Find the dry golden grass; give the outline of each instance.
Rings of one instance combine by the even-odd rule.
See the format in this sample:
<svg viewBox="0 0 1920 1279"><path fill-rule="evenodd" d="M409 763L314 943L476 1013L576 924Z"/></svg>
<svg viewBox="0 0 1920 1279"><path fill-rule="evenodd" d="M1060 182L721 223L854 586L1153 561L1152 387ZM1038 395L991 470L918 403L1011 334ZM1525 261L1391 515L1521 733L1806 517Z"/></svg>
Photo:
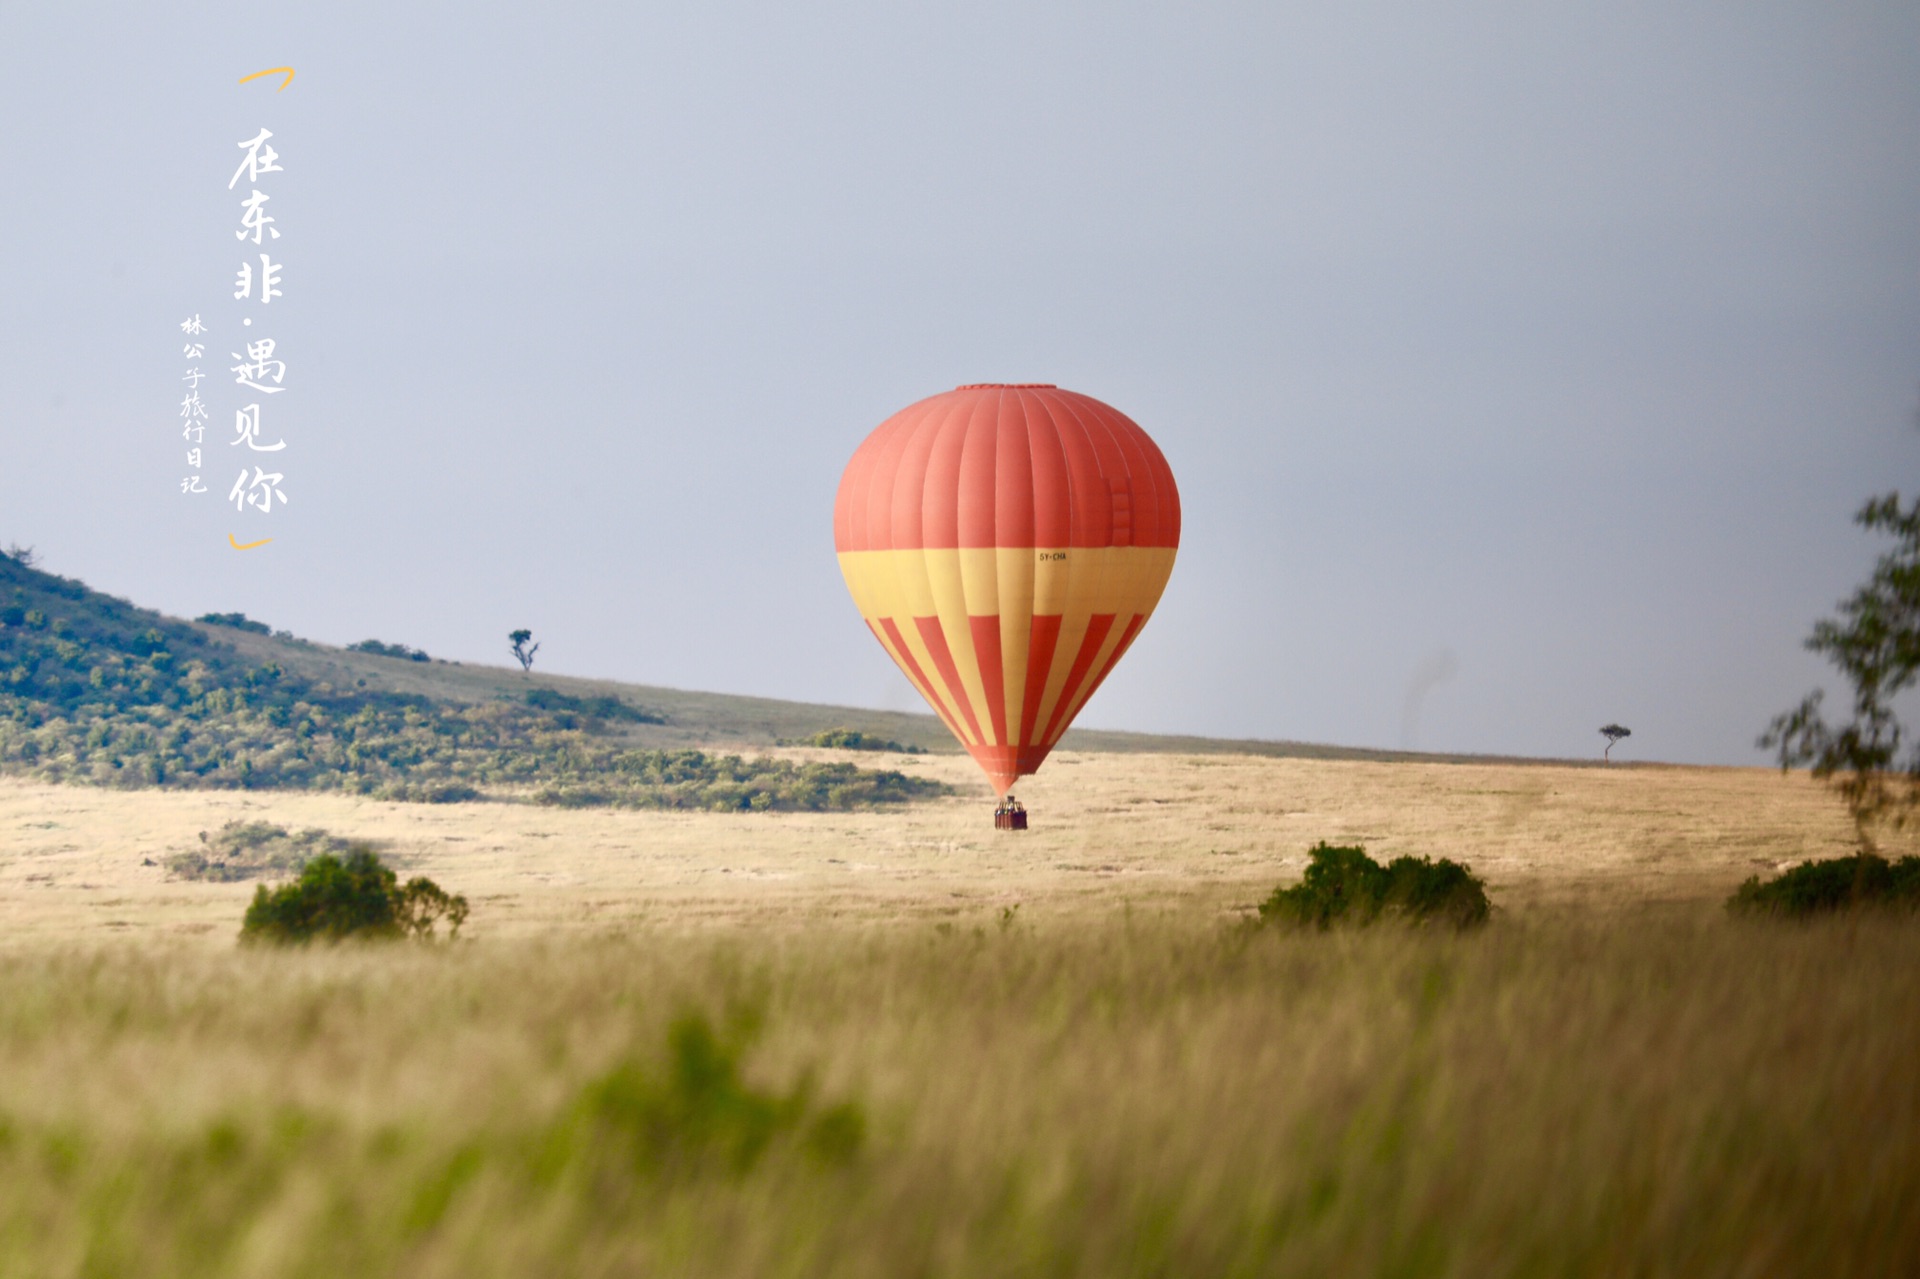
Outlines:
<svg viewBox="0 0 1920 1279"><path fill-rule="evenodd" d="M1720 898L1747 875L1850 850L1844 810L1819 786L1769 770L1344 762L1258 758L1064 753L1021 789L1035 825L1025 836L995 836L987 816L991 801L970 762L959 756L892 757L883 762L971 788L968 796L890 812L748 816L550 809L511 804L413 805L307 793L118 792L0 780L0 946L117 935L187 935L225 946L252 887L168 881L163 859L229 819L262 820L387 841L404 865L470 897L475 939L583 927L622 929L641 923L851 919L990 913L1018 901L1030 915L1149 899L1223 911L1244 906L1301 870L1316 840L1363 842L1377 857L1419 853L1467 862L1490 882L1496 905Z"/></svg>
<svg viewBox="0 0 1920 1279"><path fill-rule="evenodd" d="M735 816L390 805L327 796L109 792L0 783L0 1275L1669 1275L1920 1274L1920 927L1910 917L1771 926L1726 919L1717 902L1753 871L1848 850L1844 811L1808 781L1756 770L1340 763L1238 757L1064 756L1022 792L1037 826L1024 838L989 831L986 794L886 814ZM241 951L232 942L250 886L167 882L161 857L235 816L386 839L412 868L473 899L471 939L453 947ZM774 1094L810 1076L815 1104L857 1103L867 1135L851 1164L821 1162L798 1137L776 1137L752 1168L646 1155L645 1131L608 1119L597 1080L671 1078L667 1025L689 1008L719 1026L744 1013L761 1027L742 1057L750 1085ZM1319 838L1467 861L1487 877L1499 914L1479 933L1256 931L1243 908L1298 872ZM730 1112L695 1098L650 1114L684 1153ZM900 765L965 782L965 760L919 756Z"/></svg>

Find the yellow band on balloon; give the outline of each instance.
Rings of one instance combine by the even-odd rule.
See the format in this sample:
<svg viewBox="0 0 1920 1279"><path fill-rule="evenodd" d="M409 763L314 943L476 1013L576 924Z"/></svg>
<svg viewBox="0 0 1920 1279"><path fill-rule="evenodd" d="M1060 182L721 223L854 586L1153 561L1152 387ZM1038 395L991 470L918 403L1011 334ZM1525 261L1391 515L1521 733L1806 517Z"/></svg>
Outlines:
<svg viewBox="0 0 1920 1279"><path fill-rule="evenodd" d="M1120 649L1154 608L1170 576L1176 553L1174 548L1121 546L1090 548L1006 548L924 549L841 552L838 559L856 606L911 681L968 747L1050 747L1103 677ZM1044 672L1029 681L1036 635L1052 641Z"/></svg>

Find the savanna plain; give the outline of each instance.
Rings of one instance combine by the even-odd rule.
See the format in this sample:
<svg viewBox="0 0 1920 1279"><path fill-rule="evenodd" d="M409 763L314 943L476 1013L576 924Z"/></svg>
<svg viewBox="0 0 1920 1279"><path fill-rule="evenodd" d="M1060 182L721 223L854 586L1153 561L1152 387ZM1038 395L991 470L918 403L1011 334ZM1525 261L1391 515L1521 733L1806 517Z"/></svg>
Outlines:
<svg viewBox="0 0 1920 1279"><path fill-rule="evenodd" d="M0 778L0 1275L1913 1275L1920 1270L1920 934L1912 916L1859 915L1800 924L1728 917L1721 902L1746 877L1852 851L1844 808L1807 778L1763 770L1084 752L1061 753L1023 791L1035 829L996 835L970 762L942 753L861 759L959 787L951 796L853 813L714 813L557 808L498 802L403 804L335 793L118 790ZM181 879L170 860L233 820L377 841L390 864L467 896L473 911L455 943L256 948L235 944L252 885ZM1495 912L1486 927L1292 930L1258 924L1255 903L1299 875L1318 840L1466 862L1486 881Z"/></svg>

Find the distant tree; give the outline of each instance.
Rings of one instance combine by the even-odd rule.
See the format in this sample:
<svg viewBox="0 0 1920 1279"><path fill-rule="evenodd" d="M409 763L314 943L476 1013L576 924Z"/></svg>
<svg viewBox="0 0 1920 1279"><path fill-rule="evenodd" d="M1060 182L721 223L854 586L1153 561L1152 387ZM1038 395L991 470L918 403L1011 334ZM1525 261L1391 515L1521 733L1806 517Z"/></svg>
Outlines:
<svg viewBox="0 0 1920 1279"><path fill-rule="evenodd" d="M1631 735L1631 730L1624 726L1617 724L1609 724L1597 730L1609 740L1603 752L1603 759L1610 763L1610 748L1619 741Z"/></svg>
<svg viewBox="0 0 1920 1279"><path fill-rule="evenodd" d="M37 564L38 558L36 550L32 546L23 547L16 543L9 545L5 555L23 567L32 568Z"/></svg>
<svg viewBox="0 0 1920 1279"><path fill-rule="evenodd" d="M527 643L532 637L532 632L527 629L519 629L510 633L511 652L521 664L524 671L530 671L535 654L540 646L537 642L527 648Z"/></svg>
<svg viewBox="0 0 1920 1279"><path fill-rule="evenodd" d="M1824 655L1845 675L1853 690L1852 718L1832 726L1821 716L1822 690L1811 692L1795 709L1776 717L1758 745L1775 749L1783 769L1810 764L1813 776L1834 786L1847 804L1862 852L1874 852L1873 829L1883 823L1899 830L1920 806L1920 746L1901 754L1904 732L1891 703L1920 677L1920 496L1903 510L1898 492L1869 501L1854 518L1863 528L1892 536L1896 545L1881 556L1868 580L1838 606L1839 616L1818 621L1804 647Z"/></svg>

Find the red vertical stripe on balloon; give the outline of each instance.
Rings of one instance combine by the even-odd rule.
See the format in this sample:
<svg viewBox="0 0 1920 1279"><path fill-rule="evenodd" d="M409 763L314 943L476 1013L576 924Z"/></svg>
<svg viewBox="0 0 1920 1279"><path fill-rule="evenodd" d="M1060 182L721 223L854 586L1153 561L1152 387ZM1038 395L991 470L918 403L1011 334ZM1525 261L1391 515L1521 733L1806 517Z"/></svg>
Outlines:
<svg viewBox="0 0 1920 1279"><path fill-rule="evenodd" d="M1075 694L1088 672L1115 618L1114 614L1094 614L1091 619L1086 634L1076 655L1049 721L1043 740L1048 743L1055 741L1057 731L1064 731L1062 719L1073 702Z"/></svg>
<svg viewBox="0 0 1920 1279"><path fill-rule="evenodd" d="M1108 658L1092 676L1082 699L1082 705L1094 694L1125 653L1146 619L1145 614L1135 614Z"/></svg>
<svg viewBox="0 0 1920 1279"><path fill-rule="evenodd" d="M1024 399L1018 392L1005 392L996 441L995 482L995 546L1025 548L1040 545L1035 540L1035 471Z"/></svg>
<svg viewBox="0 0 1920 1279"><path fill-rule="evenodd" d="M932 436L922 488L912 494L911 502L921 510L923 546L930 548L959 547L959 522L962 457L975 404L958 399L935 421L922 425L918 432Z"/></svg>
<svg viewBox="0 0 1920 1279"><path fill-rule="evenodd" d="M922 669L908 646L893 618L884 618L879 622L892 642L892 652L897 653L913 678L934 700L934 708L948 724L957 731L957 720L939 697L939 690Z"/></svg>
<svg viewBox="0 0 1920 1279"><path fill-rule="evenodd" d="M1031 620L1028 662L1018 745L1032 746L1040 743L1034 735L1041 704L1050 671L1062 620L1060 615L1035 615Z"/></svg>
<svg viewBox="0 0 1920 1279"><path fill-rule="evenodd" d="M923 640L926 644L954 702L963 716L972 735L972 743L984 743L978 722L946 640L938 617L928 616L914 619Z"/></svg>
<svg viewBox="0 0 1920 1279"><path fill-rule="evenodd" d="M1065 498L1070 492L1068 460L1056 425L1042 398L1033 392L1021 391L1020 400L1025 412L1027 444L1031 468L1029 477L1033 538L1031 545L1041 548L1067 547L1072 544L1072 529L1068 502Z"/></svg>
<svg viewBox="0 0 1920 1279"><path fill-rule="evenodd" d="M955 545L962 547L993 547L1004 543L999 535L996 480L998 437L1001 429L999 395L984 395L975 400L962 430L955 477Z"/></svg>
<svg viewBox="0 0 1920 1279"><path fill-rule="evenodd" d="M870 501L869 527L877 538L883 534L885 539L869 543L873 549L926 546L923 493L935 434L922 423L903 422L898 429L901 440L897 463L891 474L877 475L876 479L885 490L886 500L881 503L878 491ZM875 466L888 465L889 457L884 453Z"/></svg>
<svg viewBox="0 0 1920 1279"><path fill-rule="evenodd" d="M1003 745L1011 743L1007 733L1005 706L1005 687L1000 626L1000 617L996 615L969 616L971 633L988 707L989 716L994 732L993 743Z"/></svg>
<svg viewBox="0 0 1920 1279"><path fill-rule="evenodd" d="M1124 459L1121 472L1116 481L1124 486L1130 500L1133 540L1125 544L1160 545L1160 504L1158 468L1154 466L1141 442L1142 433L1113 430L1109 425L1108 432L1117 453Z"/></svg>

